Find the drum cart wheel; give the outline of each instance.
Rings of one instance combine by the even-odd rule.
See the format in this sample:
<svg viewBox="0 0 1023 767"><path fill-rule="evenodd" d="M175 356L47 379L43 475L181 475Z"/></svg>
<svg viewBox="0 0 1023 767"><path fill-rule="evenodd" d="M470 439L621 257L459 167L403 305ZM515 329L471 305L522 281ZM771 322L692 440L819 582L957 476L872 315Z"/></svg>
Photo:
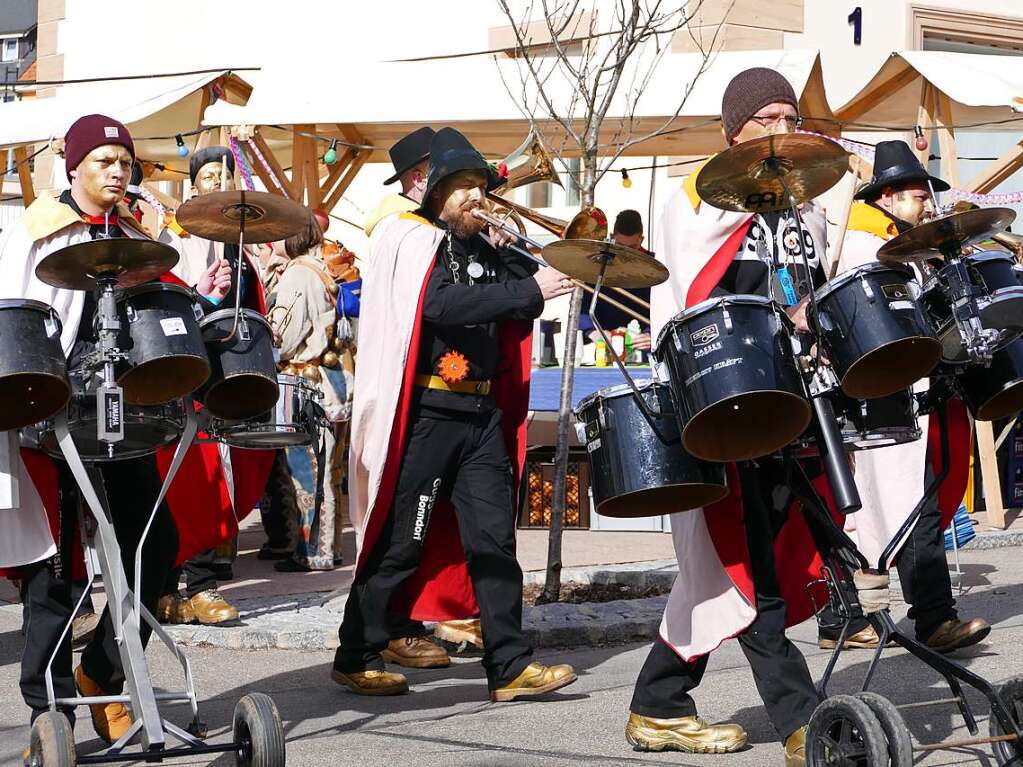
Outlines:
<svg viewBox="0 0 1023 767"><path fill-rule="evenodd" d="M76 763L76 755L73 732L70 722L64 714L53 710L44 712L38 716L32 726L28 763L29 767L74 767Z"/></svg>
<svg viewBox="0 0 1023 767"><path fill-rule="evenodd" d="M821 702L815 710L809 722L806 738L807 767L886 767L888 763L888 744L881 724L867 703L853 696L836 695Z"/></svg>
<svg viewBox="0 0 1023 767"><path fill-rule="evenodd" d="M855 697L865 703L878 720L885 735L891 767L912 767L913 761L911 740L904 719L895 704L888 699L876 693L865 691L858 693Z"/></svg>
<svg viewBox="0 0 1023 767"><path fill-rule="evenodd" d="M250 693L239 700L235 707L233 725L234 739L237 745L236 752L236 764L240 767L285 767L285 742L282 722L275 704L268 695L261 693Z"/></svg>
<svg viewBox="0 0 1023 767"><path fill-rule="evenodd" d="M1023 724L1023 676L1018 676L1010 679L1000 686L997 691L1013 720L1018 726ZM999 740L992 743L993 750L999 765L1018 767L1023 767L1023 745L1018 741L1009 741ZM1003 737L1006 733L993 710L989 722L990 734L992 738Z"/></svg>

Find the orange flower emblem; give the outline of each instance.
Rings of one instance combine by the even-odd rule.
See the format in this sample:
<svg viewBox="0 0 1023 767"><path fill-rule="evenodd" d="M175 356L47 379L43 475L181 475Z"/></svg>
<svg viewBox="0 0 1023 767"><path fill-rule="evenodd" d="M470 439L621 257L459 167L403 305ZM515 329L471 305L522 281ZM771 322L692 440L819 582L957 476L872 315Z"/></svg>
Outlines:
<svg viewBox="0 0 1023 767"><path fill-rule="evenodd" d="M438 373L442 380L449 384L458 383L467 379L469 372L469 364L467 358L459 352L452 350L448 350L440 359L437 364Z"/></svg>

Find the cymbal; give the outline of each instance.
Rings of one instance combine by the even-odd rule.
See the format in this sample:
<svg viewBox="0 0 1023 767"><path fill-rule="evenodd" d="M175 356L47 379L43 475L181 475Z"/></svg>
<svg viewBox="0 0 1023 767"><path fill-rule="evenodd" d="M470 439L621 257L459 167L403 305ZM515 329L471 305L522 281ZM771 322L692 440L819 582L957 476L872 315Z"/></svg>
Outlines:
<svg viewBox="0 0 1023 767"><path fill-rule="evenodd" d="M586 283L595 284L600 271L602 257L608 259L603 285L610 287L637 288L649 287L664 282L669 276L668 269L649 255L641 251L605 241L584 239L554 241L543 248L542 257L550 265L568 275Z"/></svg>
<svg viewBox="0 0 1023 767"><path fill-rule="evenodd" d="M178 262L179 256L176 250L168 245L152 240L121 238L112 238L88 241L68 246L49 254L36 266L35 273L41 281L58 288L77 290L92 290L96 288L98 277L108 277L114 279L116 287L128 288L153 280L168 271Z"/></svg>
<svg viewBox="0 0 1023 767"><path fill-rule="evenodd" d="M209 240L227 243L238 243L243 213L245 241L249 243L261 243L282 240L299 232L309 219L309 211L302 205L284 196L266 192L238 190L215 192L195 197L179 206L175 215L178 224L189 234Z"/></svg>
<svg viewBox="0 0 1023 767"><path fill-rule="evenodd" d="M937 217L916 226L888 241L878 251L878 259L901 262L931 258L941 254L959 251L964 245L982 240L1004 231L1016 218L1016 212L1007 208L986 208L961 211Z"/></svg>
<svg viewBox="0 0 1023 767"><path fill-rule="evenodd" d="M809 134L778 134L750 140L733 146L712 158L698 172L696 190L701 199L715 207L731 211L761 213L790 208L790 199L785 190L786 185L798 205L827 191L841 179L849 167L849 155L841 146L827 138Z"/></svg>

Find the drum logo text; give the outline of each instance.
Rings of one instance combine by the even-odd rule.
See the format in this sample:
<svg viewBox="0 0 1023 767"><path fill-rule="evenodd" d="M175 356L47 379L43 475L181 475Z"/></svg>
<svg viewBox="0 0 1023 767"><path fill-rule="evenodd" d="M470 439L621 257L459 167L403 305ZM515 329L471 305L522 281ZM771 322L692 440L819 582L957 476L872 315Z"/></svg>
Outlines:
<svg viewBox="0 0 1023 767"><path fill-rule="evenodd" d="M697 329L690 334L691 341L694 346L703 346L716 340L719 336L719 330L717 324L716 323Z"/></svg>
<svg viewBox="0 0 1023 767"><path fill-rule="evenodd" d="M694 352L693 357L695 359L699 359L715 351L719 351L722 349L722 345L720 341L717 341Z"/></svg>
<svg viewBox="0 0 1023 767"><path fill-rule="evenodd" d="M895 283L882 286L882 290L889 301L898 300L906 300L912 297L909 287L904 283Z"/></svg>

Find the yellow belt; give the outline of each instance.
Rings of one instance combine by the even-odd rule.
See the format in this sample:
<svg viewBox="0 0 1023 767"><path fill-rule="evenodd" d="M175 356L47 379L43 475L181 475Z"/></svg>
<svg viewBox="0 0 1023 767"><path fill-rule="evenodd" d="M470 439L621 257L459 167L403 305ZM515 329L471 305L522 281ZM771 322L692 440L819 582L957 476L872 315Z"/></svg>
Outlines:
<svg viewBox="0 0 1023 767"><path fill-rule="evenodd" d="M475 381L469 380L453 383L448 383L438 376L425 374L415 376L414 382L417 387L460 393L480 395L484 396L489 394L491 386L490 381Z"/></svg>

